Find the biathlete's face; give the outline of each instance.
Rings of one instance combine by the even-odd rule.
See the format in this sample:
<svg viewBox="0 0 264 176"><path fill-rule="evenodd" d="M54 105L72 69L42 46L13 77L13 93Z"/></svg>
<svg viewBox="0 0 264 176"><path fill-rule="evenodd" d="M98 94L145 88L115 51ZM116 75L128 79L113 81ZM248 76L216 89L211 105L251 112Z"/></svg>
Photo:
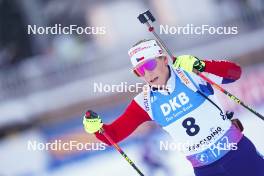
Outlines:
<svg viewBox="0 0 264 176"><path fill-rule="evenodd" d="M161 57L146 60L145 62L141 63L133 69L134 73L138 76L140 77L151 86L154 87L161 87L165 86L169 76L169 71L167 66L168 64L168 60L166 56L159 56Z"/></svg>

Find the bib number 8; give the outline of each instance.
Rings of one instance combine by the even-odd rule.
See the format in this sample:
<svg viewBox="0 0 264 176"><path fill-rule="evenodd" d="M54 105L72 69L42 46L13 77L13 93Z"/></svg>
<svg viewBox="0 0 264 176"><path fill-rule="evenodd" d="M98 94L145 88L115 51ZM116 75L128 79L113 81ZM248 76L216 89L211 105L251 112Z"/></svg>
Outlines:
<svg viewBox="0 0 264 176"><path fill-rule="evenodd" d="M195 119L192 117L188 117L190 118L186 118L182 123L182 126L186 129L186 133L190 136L195 136L200 131L200 127L196 124L195 123Z"/></svg>

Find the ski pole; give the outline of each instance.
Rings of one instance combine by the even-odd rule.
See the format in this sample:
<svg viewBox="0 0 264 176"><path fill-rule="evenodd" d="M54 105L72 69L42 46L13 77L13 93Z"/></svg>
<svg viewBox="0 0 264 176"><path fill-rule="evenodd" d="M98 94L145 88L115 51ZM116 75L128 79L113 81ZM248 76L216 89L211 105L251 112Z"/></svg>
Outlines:
<svg viewBox="0 0 264 176"><path fill-rule="evenodd" d="M144 176L144 175L134 163L126 154L119 146L118 144L114 142L108 134L104 131L103 130L102 128L100 131L106 138L111 144L112 145L116 148L116 149L125 159L138 173L140 176Z"/></svg>
<svg viewBox="0 0 264 176"><path fill-rule="evenodd" d="M113 141L113 140L106 132L102 127L99 131L99 133L100 133L108 140L111 145L115 147L115 148L125 159L137 172L140 176L144 176L144 175L134 163L126 154L120 147L117 143ZM86 112L85 117L85 118L89 119L90 118L99 118L99 116L94 112L90 110Z"/></svg>
<svg viewBox="0 0 264 176"><path fill-rule="evenodd" d="M247 105L237 97L226 90L219 85L202 74L197 70L194 70L194 74L195 73L207 82L211 84L212 86L226 95L232 100L238 104L245 108L257 116L261 119L264 120L264 116L259 113L255 110L249 106ZM174 62L177 58L173 56L172 52L168 49L164 43L155 31L153 26L148 21L155 22L155 18L154 17L148 9L147 11L141 14L137 17L139 21L143 24L147 24L146 25L148 28L149 32L151 32L157 40L167 53L169 55L173 62L174 64Z"/></svg>

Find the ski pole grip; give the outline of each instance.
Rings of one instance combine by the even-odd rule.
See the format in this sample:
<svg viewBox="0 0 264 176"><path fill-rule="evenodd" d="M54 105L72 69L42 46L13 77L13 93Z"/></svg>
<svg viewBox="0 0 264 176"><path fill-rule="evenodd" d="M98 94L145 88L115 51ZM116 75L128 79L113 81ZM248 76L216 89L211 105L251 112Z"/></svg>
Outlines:
<svg viewBox="0 0 264 176"><path fill-rule="evenodd" d="M149 21L150 19L152 23L153 21L154 23L155 19L154 17L150 11L151 10L149 10L145 12L149 19Z"/></svg>
<svg viewBox="0 0 264 176"><path fill-rule="evenodd" d="M155 19L151 12L149 11L151 10L147 10L147 11L141 14L137 17L140 22L144 24L150 20L152 21L150 22L154 22L155 20Z"/></svg>

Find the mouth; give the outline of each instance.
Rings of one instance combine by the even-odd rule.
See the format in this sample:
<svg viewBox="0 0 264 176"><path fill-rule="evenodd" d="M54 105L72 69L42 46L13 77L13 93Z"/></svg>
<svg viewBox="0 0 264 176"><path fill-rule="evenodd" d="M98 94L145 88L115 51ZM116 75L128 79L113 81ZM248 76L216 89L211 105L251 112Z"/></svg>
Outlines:
<svg viewBox="0 0 264 176"><path fill-rule="evenodd" d="M153 78L151 81L150 79L150 83L155 83L158 79L158 77Z"/></svg>

